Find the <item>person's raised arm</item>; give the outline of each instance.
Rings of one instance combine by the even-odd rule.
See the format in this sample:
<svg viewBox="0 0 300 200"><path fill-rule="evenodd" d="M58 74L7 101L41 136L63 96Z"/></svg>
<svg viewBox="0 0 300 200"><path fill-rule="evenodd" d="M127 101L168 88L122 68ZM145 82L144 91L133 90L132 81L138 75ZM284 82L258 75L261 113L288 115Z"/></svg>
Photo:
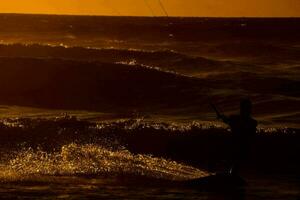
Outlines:
<svg viewBox="0 0 300 200"><path fill-rule="evenodd" d="M230 122L228 121L230 121L228 117L223 114L221 115L220 115L219 119L221 119L224 123L229 124Z"/></svg>
<svg viewBox="0 0 300 200"><path fill-rule="evenodd" d="M221 119L224 123L229 124L229 118L223 114L222 115L213 103L210 103L212 107L216 113L217 117L217 119Z"/></svg>

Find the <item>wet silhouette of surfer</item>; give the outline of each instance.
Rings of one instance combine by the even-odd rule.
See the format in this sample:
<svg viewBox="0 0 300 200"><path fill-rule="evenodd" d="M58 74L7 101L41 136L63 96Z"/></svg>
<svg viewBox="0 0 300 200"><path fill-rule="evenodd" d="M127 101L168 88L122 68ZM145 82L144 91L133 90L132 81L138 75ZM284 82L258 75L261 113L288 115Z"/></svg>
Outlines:
<svg viewBox="0 0 300 200"><path fill-rule="evenodd" d="M213 103L212 105L217 114L217 117L225 123L229 125L232 133L232 139L231 160L230 158L231 167L228 173L233 176L238 176L239 174L241 164L247 159L252 144L256 134L257 121L252 118L252 102L248 99L242 99L240 103L240 114L236 115L228 116L220 113Z"/></svg>
<svg viewBox="0 0 300 200"><path fill-rule="evenodd" d="M228 116L220 113L214 104L211 104L217 114L217 117L230 126L232 134L232 144L230 160L230 170L227 172L206 177L198 179L187 181L185 184L190 187L197 187L209 189L220 189L228 191L227 189L239 187L246 185L246 181L242 178L240 176L239 172L241 164L247 159L252 144L256 134L257 121L251 117L252 107L252 102L248 99L242 99L240 103L240 113L236 115ZM238 199L242 199L243 195Z"/></svg>

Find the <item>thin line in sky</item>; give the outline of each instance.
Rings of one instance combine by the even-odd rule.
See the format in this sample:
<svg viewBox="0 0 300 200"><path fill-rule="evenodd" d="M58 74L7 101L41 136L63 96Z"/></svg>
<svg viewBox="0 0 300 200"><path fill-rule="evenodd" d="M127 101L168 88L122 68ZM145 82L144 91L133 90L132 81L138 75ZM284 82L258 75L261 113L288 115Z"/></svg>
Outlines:
<svg viewBox="0 0 300 200"><path fill-rule="evenodd" d="M160 6L167 17L169 17L169 15L167 11L164 6L163 2L160 0L158 0L158 1L160 5Z"/></svg>
<svg viewBox="0 0 300 200"><path fill-rule="evenodd" d="M147 0L144 0L145 3L147 7L150 11L153 17L155 16L155 15L154 11L150 5Z"/></svg>

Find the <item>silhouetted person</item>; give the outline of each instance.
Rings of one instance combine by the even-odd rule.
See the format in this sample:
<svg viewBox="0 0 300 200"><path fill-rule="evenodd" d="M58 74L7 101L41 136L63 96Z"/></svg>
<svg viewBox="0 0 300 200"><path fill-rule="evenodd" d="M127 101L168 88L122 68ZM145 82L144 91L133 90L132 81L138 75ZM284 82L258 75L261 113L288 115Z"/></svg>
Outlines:
<svg viewBox="0 0 300 200"><path fill-rule="evenodd" d="M233 115L228 117L221 114L217 111L218 116L224 122L230 126L232 134L232 141L231 164L230 175L238 175L239 171L240 165L247 157L256 134L257 121L251 117L252 107L252 102L248 99L242 99L240 103L240 115Z"/></svg>

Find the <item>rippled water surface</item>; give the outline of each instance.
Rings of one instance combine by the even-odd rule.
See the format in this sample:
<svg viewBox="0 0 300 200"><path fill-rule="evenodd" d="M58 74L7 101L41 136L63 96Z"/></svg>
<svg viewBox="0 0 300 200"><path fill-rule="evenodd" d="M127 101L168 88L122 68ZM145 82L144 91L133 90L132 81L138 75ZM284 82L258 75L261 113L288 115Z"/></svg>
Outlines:
<svg viewBox="0 0 300 200"><path fill-rule="evenodd" d="M299 199L299 139L300 109L299 104L300 70L300 22L298 18L282 19L162 18L100 17L0 14L0 197L6 199L208 199ZM227 171L230 152L230 133L227 126L217 121L210 103L214 102L226 115L238 112L239 98L247 96L253 101L253 115L259 122L257 137L249 159L243 168L242 175L248 184L245 188L237 187L187 187L185 181L207 177L216 173Z"/></svg>
<svg viewBox="0 0 300 200"><path fill-rule="evenodd" d="M36 181L30 182L22 182L2 183L0 191L1 198L6 199L13 199L17 198L22 199L89 199L97 198L104 199L191 199L221 199L235 199L239 200L248 199L295 199L299 198L298 186L296 180L291 179L273 178L250 180L249 185L245 189L223 190L205 190L197 188L192 188L176 187L176 184L164 183L154 180L119 179L111 177L99 178L93 177L89 178L77 177L39 177Z"/></svg>

